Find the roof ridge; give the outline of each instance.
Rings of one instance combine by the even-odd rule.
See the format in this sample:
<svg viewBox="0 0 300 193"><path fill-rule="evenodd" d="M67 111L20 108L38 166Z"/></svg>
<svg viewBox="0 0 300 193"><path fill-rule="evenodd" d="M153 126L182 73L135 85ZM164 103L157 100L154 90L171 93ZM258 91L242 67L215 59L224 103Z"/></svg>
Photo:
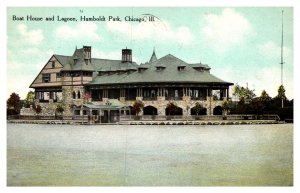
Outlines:
<svg viewBox="0 0 300 193"><path fill-rule="evenodd" d="M58 54L52 54L55 56L59 56L68 57L73 57L71 56L64 55Z"/></svg>
<svg viewBox="0 0 300 193"><path fill-rule="evenodd" d="M188 63L171 54L170 53L162 57L153 63L155 63L161 61L169 57L177 60L183 63L188 64Z"/></svg>

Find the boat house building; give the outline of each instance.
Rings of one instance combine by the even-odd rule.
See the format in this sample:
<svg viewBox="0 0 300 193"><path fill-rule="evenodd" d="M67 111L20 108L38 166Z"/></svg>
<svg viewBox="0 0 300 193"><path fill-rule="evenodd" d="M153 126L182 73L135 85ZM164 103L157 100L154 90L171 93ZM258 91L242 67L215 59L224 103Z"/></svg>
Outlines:
<svg viewBox="0 0 300 193"><path fill-rule="evenodd" d="M62 105L64 109L64 116L74 118L82 116L93 116L96 122L103 123L115 122L119 121L120 116L127 116L136 115L136 111L133 107L136 102L142 103L142 107L139 116L149 116L163 118L170 116L189 116L198 114L200 112L195 111L195 106L200 104L202 107L200 114L211 115L220 114L223 102L228 99L229 87L232 83L224 81L210 73L210 68L207 64L197 63L190 64L170 54L169 54L158 59L154 50L148 62L140 64L132 61L132 49L122 49L120 56L121 60L98 59L92 57L92 49L89 45L79 49L76 48L71 56L53 55L42 69L29 87L35 89L35 104L39 104L43 108L43 113L54 114L57 105Z"/></svg>

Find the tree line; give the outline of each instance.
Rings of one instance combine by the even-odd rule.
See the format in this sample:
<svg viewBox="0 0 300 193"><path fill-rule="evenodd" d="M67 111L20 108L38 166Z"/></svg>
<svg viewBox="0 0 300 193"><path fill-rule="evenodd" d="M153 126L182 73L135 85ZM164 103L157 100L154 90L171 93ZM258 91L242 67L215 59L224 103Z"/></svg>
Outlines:
<svg viewBox="0 0 300 193"><path fill-rule="evenodd" d="M223 109L228 111L231 114L254 114L258 115L271 114L278 114L281 120L288 119L293 119L293 99L289 101L285 94L285 89L283 85L278 86L277 94L274 98L270 97L268 93L264 89L258 97L255 95L254 90L252 90L247 87L246 88L235 84L233 91L233 96L237 97L239 101L229 101L223 103Z"/></svg>

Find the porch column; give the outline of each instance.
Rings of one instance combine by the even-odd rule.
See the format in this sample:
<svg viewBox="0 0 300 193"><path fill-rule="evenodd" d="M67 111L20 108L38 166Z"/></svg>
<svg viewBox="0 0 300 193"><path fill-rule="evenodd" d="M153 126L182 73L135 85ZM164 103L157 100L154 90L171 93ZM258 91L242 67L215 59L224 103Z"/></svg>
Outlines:
<svg viewBox="0 0 300 193"><path fill-rule="evenodd" d="M93 119L92 114L92 110L91 108L89 112L89 116L90 118L89 123L91 123Z"/></svg>
<svg viewBox="0 0 300 193"><path fill-rule="evenodd" d="M109 109L108 112L108 123L110 123L110 117L111 119L110 111Z"/></svg>
<svg viewBox="0 0 300 193"><path fill-rule="evenodd" d="M226 100L228 100L229 94L229 90L230 89L226 88Z"/></svg>
<svg viewBox="0 0 300 193"><path fill-rule="evenodd" d="M143 91L142 87L141 89L140 87L140 97L144 96L142 95Z"/></svg>
<svg viewBox="0 0 300 193"><path fill-rule="evenodd" d="M99 108L99 124L101 124L101 108Z"/></svg>
<svg viewBox="0 0 300 193"><path fill-rule="evenodd" d="M208 99L208 87L206 90L206 96Z"/></svg>

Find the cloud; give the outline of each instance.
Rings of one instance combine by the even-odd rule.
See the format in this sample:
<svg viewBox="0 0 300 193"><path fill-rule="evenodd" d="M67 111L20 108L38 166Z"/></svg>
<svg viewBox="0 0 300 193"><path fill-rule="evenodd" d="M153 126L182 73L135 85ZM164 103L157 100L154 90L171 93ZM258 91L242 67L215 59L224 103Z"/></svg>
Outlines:
<svg viewBox="0 0 300 193"><path fill-rule="evenodd" d="M95 58L107 59L114 60L120 60L121 58L121 50L119 51L112 51L110 52L102 51L96 48L93 48L92 51L92 57Z"/></svg>
<svg viewBox="0 0 300 193"><path fill-rule="evenodd" d="M27 67L31 68L32 63L38 63L45 64L50 57L54 54L54 51L52 49L48 49L48 50L35 47L25 47L27 48L22 48L16 49L13 53L10 48L9 50L8 48L7 57L8 63L14 64L19 63L23 63L21 64L27 65Z"/></svg>
<svg viewBox="0 0 300 193"><path fill-rule="evenodd" d="M7 87L7 97L6 95L7 99L12 92L16 92L23 99L25 98L27 93L30 89L29 87L30 85L38 74L38 73L42 68L45 63L30 63L30 64L18 62L9 62L7 65L7 82L9 83Z"/></svg>
<svg viewBox="0 0 300 193"><path fill-rule="evenodd" d="M91 22L81 22L76 25L77 26L72 27L65 25L58 27L55 31L56 36L59 38L67 40L79 39L80 38L87 39L91 39L96 41L100 41L101 39L101 38L97 32L97 26L95 23Z"/></svg>
<svg viewBox="0 0 300 193"><path fill-rule="evenodd" d="M20 35L21 35L21 39L25 41L27 43L33 45L37 45L41 43L44 38L43 33L43 31L41 29L31 30L32 31L28 30L28 29L27 25L23 24L19 24L17 27L17 29Z"/></svg>
<svg viewBox="0 0 300 193"><path fill-rule="evenodd" d="M253 30L251 25L247 19L242 15L234 10L229 8L225 8L220 15L213 14L209 14L204 16L205 25L202 29L203 37L208 44L210 46L217 52L222 53L235 46L244 43L248 37L249 37L253 34Z"/></svg>
<svg viewBox="0 0 300 193"><path fill-rule="evenodd" d="M19 94L21 98L24 98L29 90L29 86L44 66L48 60L52 56L53 52L52 50L46 50L41 52L41 50L33 47L33 48L24 49L20 49L17 53L12 54L12 53L8 48L8 53L12 59L8 59L6 68L7 72L7 82L9 83L7 87L7 98L13 91ZM18 56L22 56L19 61L15 60Z"/></svg>
<svg viewBox="0 0 300 193"><path fill-rule="evenodd" d="M250 89L254 89L256 96L260 96L261 93L264 89L271 97L275 97L278 93L278 88L281 83L281 78L280 80L281 72L280 68L278 64L278 67L268 67L260 68L259 70L249 71L242 70L237 73L236 69L232 67L228 67L225 69L221 67L217 68L213 68L211 73L224 80L242 86L247 87L247 83ZM284 77L283 81L286 92L286 96L290 99L294 99L293 86L293 74L289 74L289 71L283 71ZM231 97L233 90L233 86L231 86L230 93Z"/></svg>
<svg viewBox="0 0 300 193"><path fill-rule="evenodd" d="M194 39L193 35L188 27L182 26L175 28L170 25L167 21L163 21L159 20L158 21L152 22L143 22L136 24L132 24L129 22L107 22L106 25L107 28L110 32L122 35L135 40L144 40L149 39L147 40L170 41L174 41L178 43L183 45L187 45L191 43Z"/></svg>
<svg viewBox="0 0 300 193"><path fill-rule="evenodd" d="M281 71L279 67L273 67L269 68L263 68L256 73L255 78L251 80L256 88L255 89L257 93L258 97L261 94L262 90L266 90L269 95L273 97L275 97L278 93L278 88L281 83ZM284 70L283 84L286 90L286 96L290 99L294 98L293 91L293 74L288 74Z"/></svg>
<svg viewBox="0 0 300 193"><path fill-rule="evenodd" d="M273 42L271 40L260 45L258 45L258 49L261 54L266 57L271 59L276 58L278 62L279 60L280 62L281 47ZM292 51L288 48L284 46L283 49L283 57L286 58L290 56L291 52Z"/></svg>

